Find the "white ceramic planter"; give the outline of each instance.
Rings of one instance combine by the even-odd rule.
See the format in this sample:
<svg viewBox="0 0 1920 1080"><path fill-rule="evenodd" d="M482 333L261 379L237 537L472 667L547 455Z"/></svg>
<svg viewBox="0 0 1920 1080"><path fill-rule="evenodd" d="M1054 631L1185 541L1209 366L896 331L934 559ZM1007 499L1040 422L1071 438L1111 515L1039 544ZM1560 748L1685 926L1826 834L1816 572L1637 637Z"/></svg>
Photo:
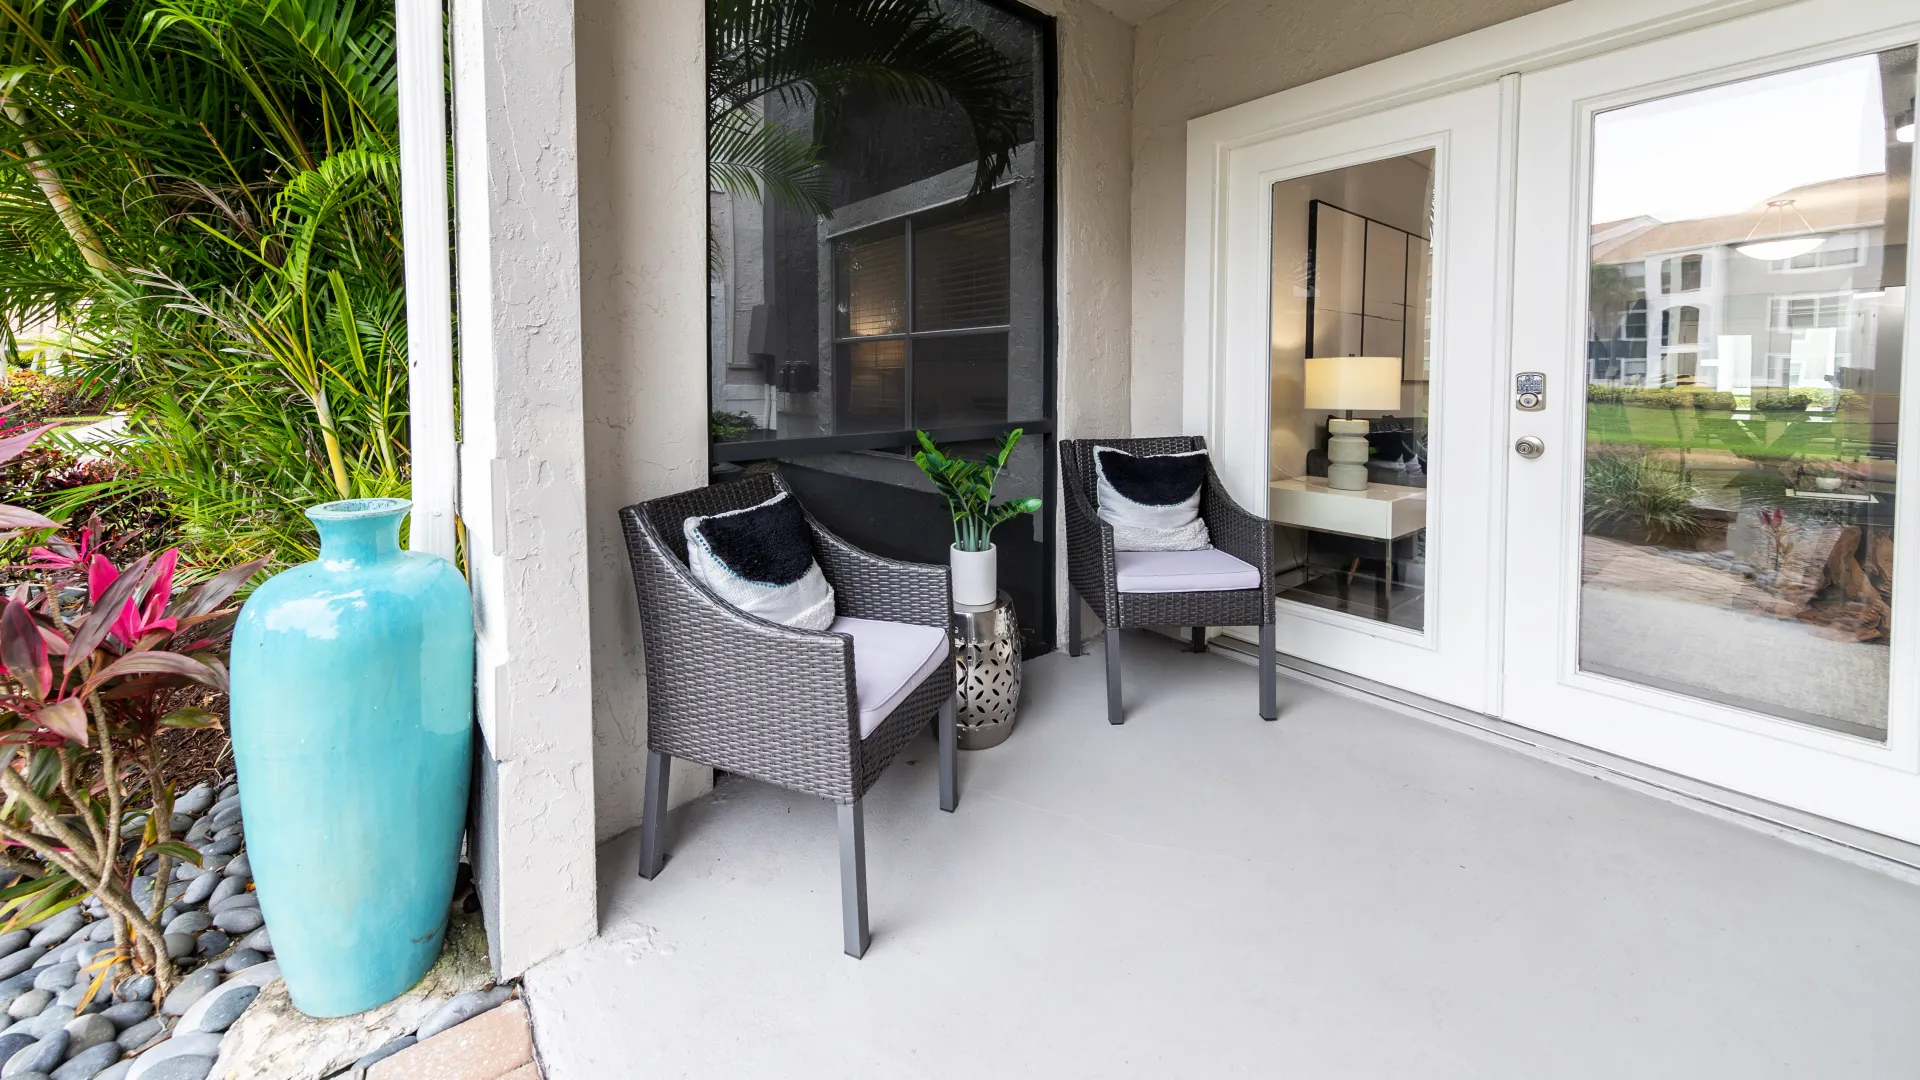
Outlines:
<svg viewBox="0 0 1920 1080"><path fill-rule="evenodd" d="M976 552L963 551L957 547L950 547L950 563L952 583L952 602L957 607L982 607L994 604L997 597L997 546L989 546L988 550Z"/></svg>

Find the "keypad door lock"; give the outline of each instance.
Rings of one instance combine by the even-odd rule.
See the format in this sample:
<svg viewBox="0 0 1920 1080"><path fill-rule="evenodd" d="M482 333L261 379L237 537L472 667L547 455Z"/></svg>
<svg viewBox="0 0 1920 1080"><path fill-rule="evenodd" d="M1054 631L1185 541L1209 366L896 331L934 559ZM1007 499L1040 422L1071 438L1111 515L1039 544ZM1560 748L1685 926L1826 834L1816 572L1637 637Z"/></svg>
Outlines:
<svg viewBox="0 0 1920 1080"><path fill-rule="evenodd" d="M1544 391L1545 375L1541 372L1521 372L1515 376L1515 407L1522 411L1540 411L1545 408Z"/></svg>

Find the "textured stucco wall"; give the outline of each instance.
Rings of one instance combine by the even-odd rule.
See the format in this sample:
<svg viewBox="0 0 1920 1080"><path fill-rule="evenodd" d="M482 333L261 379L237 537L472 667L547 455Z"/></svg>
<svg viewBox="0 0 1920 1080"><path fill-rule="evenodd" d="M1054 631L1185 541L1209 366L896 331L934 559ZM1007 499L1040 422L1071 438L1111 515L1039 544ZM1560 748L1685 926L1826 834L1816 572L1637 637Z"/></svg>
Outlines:
<svg viewBox="0 0 1920 1080"><path fill-rule="evenodd" d="M591 937L597 927L587 625L579 616L586 606L588 574L578 554L585 546L575 109L571 7L567 0L454 0L452 18L463 423L461 504L476 605L478 714L484 741L479 825L471 839L495 967L513 976L545 956Z"/></svg>
<svg viewBox="0 0 1920 1080"><path fill-rule="evenodd" d="M708 405L704 27L702 0L578 0L576 8L580 146L581 254L584 354L587 616L592 636L593 773L598 839L611 837L640 824L645 761L645 683L638 614L617 510L634 502L700 486L706 482ZM682 801L710 787L711 771L675 762L673 801Z"/></svg>
<svg viewBox="0 0 1920 1080"><path fill-rule="evenodd" d="M1130 327L1130 83L1133 60L1133 27L1085 0L1033 4L1057 18L1057 211L1058 437L1127 436L1129 429ZM1056 607L1060 641L1066 633L1065 540L1056 545ZM1055 499L1056 536L1064 537L1063 510Z"/></svg>
<svg viewBox="0 0 1920 1080"><path fill-rule="evenodd" d="M1332 4L1293 0L1184 0L1138 26L1134 44L1132 152L1132 427L1140 436L1178 432L1182 413L1182 323L1185 204L1185 124L1190 119L1552 6L1550 0L1423 0L1415 5L1389 0L1357 0Z"/></svg>

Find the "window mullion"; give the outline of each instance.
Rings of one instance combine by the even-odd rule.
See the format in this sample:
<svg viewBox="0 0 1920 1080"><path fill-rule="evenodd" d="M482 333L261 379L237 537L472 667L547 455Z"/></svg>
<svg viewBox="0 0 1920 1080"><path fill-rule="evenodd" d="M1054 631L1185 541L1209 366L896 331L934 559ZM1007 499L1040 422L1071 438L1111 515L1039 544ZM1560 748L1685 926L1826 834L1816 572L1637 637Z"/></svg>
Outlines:
<svg viewBox="0 0 1920 1080"><path fill-rule="evenodd" d="M917 286L915 269L916 249L915 220L909 216L904 223L905 272L905 310L904 314L905 336L903 367L903 415L906 427L911 430L916 427L914 385L914 345L916 290Z"/></svg>

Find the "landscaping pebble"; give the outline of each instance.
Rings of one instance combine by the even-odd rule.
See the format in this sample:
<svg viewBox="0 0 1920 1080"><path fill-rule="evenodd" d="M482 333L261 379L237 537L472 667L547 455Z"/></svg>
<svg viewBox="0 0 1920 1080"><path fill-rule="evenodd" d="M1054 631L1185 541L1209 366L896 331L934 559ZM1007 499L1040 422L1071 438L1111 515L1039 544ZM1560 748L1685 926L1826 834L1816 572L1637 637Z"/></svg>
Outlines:
<svg viewBox="0 0 1920 1080"><path fill-rule="evenodd" d="M0 934L0 956L9 955L26 947L30 944L33 934L25 929Z"/></svg>
<svg viewBox="0 0 1920 1080"><path fill-rule="evenodd" d="M208 1006L194 1018L191 1028L183 1017L181 1031L225 1032L258 996L261 988L257 986L229 983L203 999Z"/></svg>
<svg viewBox="0 0 1920 1080"><path fill-rule="evenodd" d="M413 1045L419 1040L416 1035L406 1035L392 1041L372 1051L355 1061L348 1073L353 1074L364 1069Z"/></svg>
<svg viewBox="0 0 1920 1080"><path fill-rule="evenodd" d="M268 953L274 952L268 928L263 927L262 929L255 931L242 940L242 947Z"/></svg>
<svg viewBox="0 0 1920 1080"><path fill-rule="evenodd" d="M164 934L164 940L169 957L176 960L192 954L195 948L194 939L191 935L179 933Z"/></svg>
<svg viewBox="0 0 1920 1080"><path fill-rule="evenodd" d="M202 783L195 786L176 799L173 808L175 812L193 816L204 814L214 803L216 799L215 791L210 784Z"/></svg>
<svg viewBox="0 0 1920 1080"><path fill-rule="evenodd" d="M69 963L59 963L45 968L35 980L33 985L36 989L48 991L55 994L74 985L78 978L79 968L77 964Z"/></svg>
<svg viewBox="0 0 1920 1080"><path fill-rule="evenodd" d="M231 934L244 934L260 928L264 923L263 916L257 908L238 908L221 912L214 916L214 926Z"/></svg>
<svg viewBox="0 0 1920 1080"><path fill-rule="evenodd" d="M512 986L497 986L490 989L466 993L452 999L422 1022L416 1034L419 1039L424 1040L496 1007L512 997L513 991Z"/></svg>
<svg viewBox="0 0 1920 1080"><path fill-rule="evenodd" d="M240 880L222 877L206 901L210 909L212 905L222 902L245 891L245 882Z"/></svg>
<svg viewBox="0 0 1920 1080"><path fill-rule="evenodd" d="M179 836L190 830L194 823L194 818L186 814L176 813L171 816L169 827L172 835Z"/></svg>
<svg viewBox="0 0 1920 1080"><path fill-rule="evenodd" d="M210 1059L217 1056L221 1036L213 1033L188 1033L175 1036L140 1054L129 1074L129 1080L142 1080L167 1060L179 1057L205 1057Z"/></svg>
<svg viewBox="0 0 1920 1080"><path fill-rule="evenodd" d="M232 895L209 903L208 910L215 916L225 911L238 908L259 907L259 899L257 893L242 891Z"/></svg>
<svg viewBox="0 0 1920 1080"><path fill-rule="evenodd" d="M7 1015L15 1019L22 1019L38 1015L42 1011L53 1001L54 995L45 989L35 988L20 996L8 1007Z"/></svg>
<svg viewBox="0 0 1920 1080"><path fill-rule="evenodd" d="M213 814L210 819L213 829L218 830L233 824L240 819L241 810L238 801Z"/></svg>
<svg viewBox="0 0 1920 1080"><path fill-rule="evenodd" d="M194 1056L190 1055L171 1058L145 1073L129 1072L127 1080L205 1080L214 1065L215 1058L211 1056Z"/></svg>
<svg viewBox="0 0 1920 1080"><path fill-rule="evenodd" d="M153 1016L154 1009L151 1003L143 1001L117 1003L104 1009L99 1015L114 1025L117 1030L123 1031Z"/></svg>
<svg viewBox="0 0 1920 1080"><path fill-rule="evenodd" d="M30 969L45 953L45 948L30 946L0 958L0 979L8 978Z"/></svg>
<svg viewBox="0 0 1920 1080"><path fill-rule="evenodd" d="M251 878L250 857L244 852L237 855L226 865L225 874L230 878Z"/></svg>
<svg viewBox="0 0 1920 1080"><path fill-rule="evenodd" d="M63 1058L69 1039L65 1031L61 1030L52 1033L15 1053L0 1069L0 1077L11 1078L23 1073L36 1072L45 1073L58 1066Z"/></svg>
<svg viewBox="0 0 1920 1080"><path fill-rule="evenodd" d="M253 949L239 948L229 955L224 962L224 969L230 973L236 973L259 964L266 962L267 958L265 954Z"/></svg>
<svg viewBox="0 0 1920 1080"><path fill-rule="evenodd" d="M164 931L168 934L181 934L194 936L212 926L212 916L205 911L189 911L177 916L165 924Z"/></svg>
<svg viewBox="0 0 1920 1080"><path fill-rule="evenodd" d="M118 920L102 918L90 925L89 934L90 939L96 942L112 942L115 937L115 930Z"/></svg>
<svg viewBox="0 0 1920 1080"><path fill-rule="evenodd" d="M165 1019L158 1017L152 1017L129 1027L118 1036L116 1042L125 1053L131 1054L143 1049L167 1031Z"/></svg>
<svg viewBox="0 0 1920 1080"><path fill-rule="evenodd" d="M202 855L232 855L238 852L242 843L242 837L233 835L221 839L208 842L201 850Z"/></svg>
<svg viewBox="0 0 1920 1080"><path fill-rule="evenodd" d="M124 1080L131 1069L133 1060L124 1059L119 1063L112 1066L97 1076L94 1080Z"/></svg>
<svg viewBox="0 0 1920 1080"><path fill-rule="evenodd" d="M84 924L85 916L78 908L70 907L39 925L39 930L31 940L31 944L38 946L49 946L65 940Z"/></svg>
<svg viewBox="0 0 1920 1080"><path fill-rule="evenodd" d="M55 999L54 1006L67 1009L70 1013L74 1010L80 1008L81 1002L91 988L91 979L82 979L73 986L61 992Z"/></svg>
<svg viewBox="0 0 1920 1080"><path fill-rule="evenodd" d="M179 903L190 907L207 901L215 889L224 879L222 875L209 871L197 871L195 877L188 883L188 887L180 898Z"/></svg>
<svg viewBox="0 0 1920 1080"><path fill-rule="evenodd" d="M150 1000L154 992L155 984L152 975L139 975L132 978L124 980L116 986L114 996L117 1001Z"/></svg>
<svg viewBox="0 0 1920 1080"><path fill-rule="evenodd" d="M24 1032L7 1032L0 1034L0 1065L10 1059L12 1055L37 1041L37 1036Z"/></svg>
<svg viewBox="0 0 1920 1080"><path fill-rule="evenodd" d="M231 946L231 938L225 933L219 930L209 930L199 935L196 941L196 950L200 955L210 957L223 953Z"/></svg>
<svg viewBox="0 0 1920 1080"><path fill-rule="evenodd" d="M218 985L221 973L215 968L208 966L197 969L180 981L167 996L160 1010L167 1015L180 1016L191 1006Z"/></svg>
<svg viewBox="0 0 1920 1080"><path fill-rule="evenodd" d="M69 1043L65 1055L66 1059L70 1060L87 1050L108 1043L116 1043L118 1032L112 1023L97 1014L86 1014L75 1018L64 1025L64 1030L69 1037ZM101 1068L113 1062L102 1062ZM113 1060L119 1059L117 1053Z"/></svg>
<svg viewBox="0 0 1920 1080"><path fill-rule="evenodd" d="M117 1044L109 1042L89 1048L81 1053L70 1056L67 1061L53 1072L51 1080L92 1080L108 1067L113 1065L121 1059L122 1053Z"/></svg>

